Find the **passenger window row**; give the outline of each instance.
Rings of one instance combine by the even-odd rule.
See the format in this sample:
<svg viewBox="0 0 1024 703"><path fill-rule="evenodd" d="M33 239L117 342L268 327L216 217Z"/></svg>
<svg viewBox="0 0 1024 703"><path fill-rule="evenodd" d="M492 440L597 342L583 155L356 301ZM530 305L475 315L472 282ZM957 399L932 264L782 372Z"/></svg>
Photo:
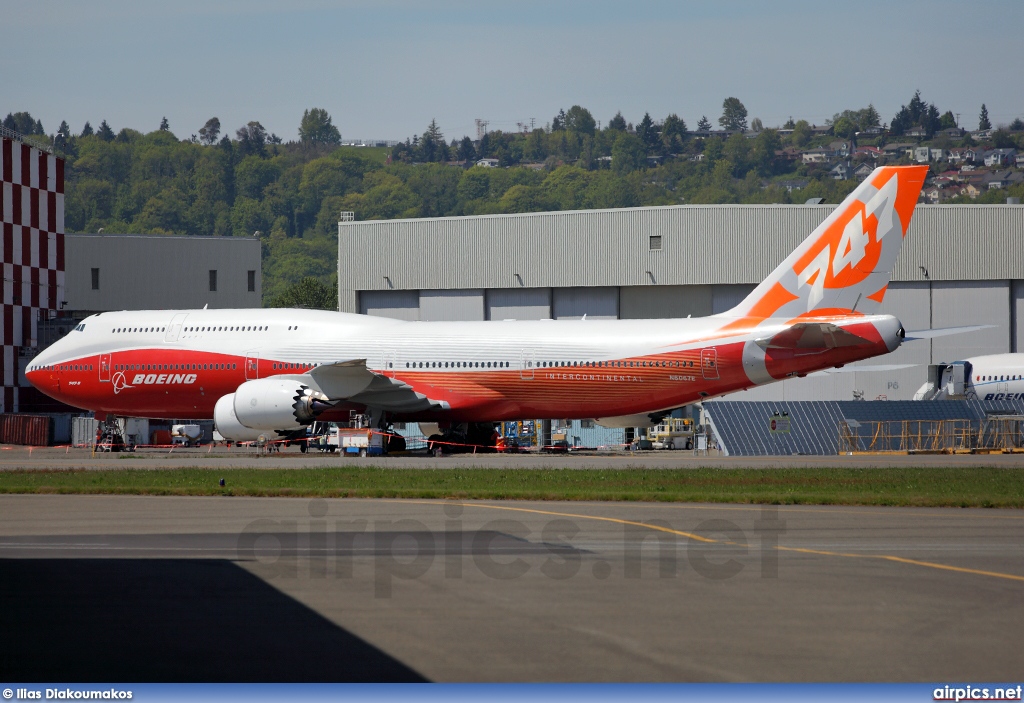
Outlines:
<svg viewBox="0 0 1024 703"><path fill-rule="evenodd" d="M238 366L233 363L218 363L216 364L115 364L113 369L123 371L173 371L196 370L235 370Z"/></svg>
<svg viewBox="0 0 1024 703"><path fill-rule="evenodd" d="M694 360L684 360L682 361L587 361L545 361L537 362L537 366L543 368L573 367L602 368L681 368L694 366Z"/></svg>
<svg viewBox="0 0 1024 703"><path fill-rule="evenodd" d="M692 368L696 363L692 360L674 361L557 361L525 362L528 368L563 368L575 367L598 368ZM430 368L507 368L511 365L509 361L501 362L406 362L405 367L409 369Z"/></svg>
<svg viewBox="0 0 1024 703"><path fill-rule="evenodd" d="M185 332L212 332L269 331L269 326L189 326L184 329ZM166 326L162 327L138 327L116 328L111 330L112 333L159 333L166 332ZM84 331L84 324L79 327Z"/></svg>
<svg viewBox="0 0 1024 703"><path fill-rule="evenodd" d="M508 368L511 362L503 361L501 362L406 362L406 368Z"/></svg>
<svg viewBox="0 0 1024 703"><path fill-rule="evenodd" d="M69 371L89 371L93 370L93 364L51 364L49 365L37 365L28 367L28 371L50 370Z"/></svg>

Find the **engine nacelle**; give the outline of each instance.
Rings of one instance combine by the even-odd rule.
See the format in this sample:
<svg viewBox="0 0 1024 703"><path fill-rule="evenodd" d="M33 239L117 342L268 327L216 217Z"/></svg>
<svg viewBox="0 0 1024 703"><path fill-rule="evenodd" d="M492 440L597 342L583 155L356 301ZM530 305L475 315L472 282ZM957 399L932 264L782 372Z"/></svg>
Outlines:
<svg viewBox="0 0 1024 703"><path fill-rule="evenodd" d="M324 395L293 379L268 378L249 381L241 384L235 392L233 401L234 415L243 426L252 429L266 431L297 429L311 423L320 411L328 406Z"/></svg>
<svg viewBox="0 0 1024 703"><path fill-rule="evenodd" d="M234 407L235 394L231 393L222 397L217 401L214 411L214 420L216 430L224 439L237 442L257 441L263 432L246 427L239 422L235 414Z"/></svg>

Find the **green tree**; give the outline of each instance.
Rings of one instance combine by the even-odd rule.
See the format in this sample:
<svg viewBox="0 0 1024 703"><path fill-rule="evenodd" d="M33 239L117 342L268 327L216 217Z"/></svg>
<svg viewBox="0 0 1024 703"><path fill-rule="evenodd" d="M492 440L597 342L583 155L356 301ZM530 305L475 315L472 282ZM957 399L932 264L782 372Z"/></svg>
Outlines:
<svg viewBox="0 0 1024 703"><path fill-rule="evenodd" d="M644 117L636 126L636 136L640 139L646 154L650 154L655 151L660 141L660 136L649 114L645 113Z"/></svg>
<svg viewBox="0 0 1024 703"><path fill-rule="evenodd" d="M159 131L169 131L169 123L165 115L160 122Z"/></svg>
<svg viewBox="0 0 1024 703"><path fill-rule="evenodd" d="M750 127L751 131L760 133L764 129L762 121L758 118L754 118L751 122Z"/></svg>
<svg viewBox="0 0 1024 703"><path fill-rule="evenodd" d="M702 116L697 125L697 131L706 132L711 131L712 125L706 116Z"/></svg>
<svg viewBox="0 0 1024 703"><path fill-rule="evenodd" d="M765 129L759 133L758 137L754 139L753 147L749 155L749 164L757 169L758 174L764 177L768 177L774 174L776 166L776 151L781 149L781 140L776 129Z"/></svg>
<svg viewBox="0 0 1024 703"><path fill-rule="evenodd" d="M596 122L591 113L586 109L578 105L573 105L565 114L565 128L578 133L592 136L595 132L596 126Z"/></svg>
<svg viewBox="0 0 1024 703"><path fill-rule="evenodd" d="M990 121L988 111L986 105L982 104L980 113L979 118L979 123L978 130L986 130L991 129L992 125Z"/></svg>
<svg viewBox="0 0 1024 703"><path fill-rule="evenodd" d="M620 110L608 122L607 128L611 130L622 131L626 131L626 122Z"/></svg>
<svg viewBox="0 0 1024 703"><path fill-rule="evenodd" d="M97 135L103 142L112 142L115 136L113 131L107 123L106 120L103 120L97 133Z"/></svg>
<svg viewBox="0 0 1024 703"><path fill-rule="evenodd" d="M448 148L443 135L435 119L433 119L419 141L419 152L420 160L426 163L448 161Z"/></svg>
<svg viewBox="0 0 1024 703"><path fill-rule="evenodd" d="M548 174L541 185L543 191L548 201L556 208L562 210L573 210L586 208L587 191L595 175L589 172L574 166L560 166ZM624 134L620 136L628 136L639 145L639 141L632 135Z"/></svg>
<svg viewBox="0 0 1024 703"><path fill-rule="evenodd" d="M724 159L732 164L734 171L733 175L738 177L744 174L748 171L748 156L751 148L750 141L742 133L734 133L726 139L723 145L723 151Z"/></svg>
<svg viewBox="0 0 1024 703"><path fill-rule="evenodd" d="M465 135L460 142L456 154L459 161L464 161L467 167L472 166L476 156L476 150L471 138Z"/></svg>
<svg viewBox="0 0 1024 703"><path fill-rule="evenodd" d="M665 119L662 125L661 136L665 149L669 153L677 153L682 150L685 141L687 136L687 127L684 121L674 113L670 113Z"/></svg>
<svg viewBox="0 0 1024 703"><path fill-rule="evenodd" d="M508 189L499 201L499 206L502 212L511 213L539 212L552 209L550 204L544 196L544 191L540 187L517 184Z"/></svg>
<svg viewBox="0 0 1024 703"><path fill-rule="evenodd" d="M746 131L747 127L747 110L740 100L734 97L728 97L723 102L723 111L722 116L718 120L721 127L726 130L733 130Z"/></svg>
<svg viewBox="0 0 1024 703"><path fill-rule="evenodd" d="M243 156L254 155L262 157L266 155L267 133L263 126L257 121L249 121L247 125L237 130L236 135L238 142L240 152Z"/></svg>
<svg viewBox="0 0 1024 703"><path fill-rule="evenodd" d="M319 108L313 108L304 111L299 128L299 137L301 142L306 145L314 145L337 146L341 141L340 131L332 124L332 119L325 109Z"/></svg>
<svg viewBox="0 0 1024 703"><path fill-rule="evenodd" d="M546 140L546 135L543 129L538 128L529 133L525 140L523 151L524 158L531 161L540 162L544 160L548 155Z"/></svg>
<svg viewBox="0 0 1024 703"><path fill-rule="evenodd" d="M200 128L199 133L200 139L203 144L210 146L216 143L221 129L221 124L219 118L213 117L206 121L204 126Z"/></svg>
<svg viewBox="0 0 1024 703"><path fill-rule="evenodd" d="M566 114L564 109L560 109L559 113L553 118L551 125L551 130L554 132L559 131L565 129Z"/></svg>
<svg viewBox="0 0 1024 703"><path fill-rule="evenodd" d="M262 199L264 189L280 177L281 169L279 162L271 159L263 159L257 156L246 156L235 168L236 193L257 200Z"/></svg>
<svg viewBox="0 0 1024 703"><path fill-rule="evenodd" d="M307 276L289 287L270 302L270 307L279 308L298 308L328 310L338 310L338 288L336 279L331 285L324 284L319 278Z"/></svg>
<svg viewBox="0 0 1024 703"><path fill-rule="evenodd" d="M65 153L68 149L69 140L72 138L71 130L67 122L62 120L58 129L54 136L54 144L56 148Z"/></svg>
<svg viewBox="0 0 1024 703"><path fill-rule="evenodd" d="M614 172L621 175L643 168L646 164L646 152L644 143L636 135L624 132L617 137L612 148L612 160L611 165Z"/></svg>
<svg viewBox="0 0 1024 703"><path fill-rule="evenodd" d="M946 112L941 115L939 123L939 128L943 130L950 129L956 127L956 119L952 112L947 110Z"/></svg>
<svg viewBox="0 0 1024 703"><path fill-rule="evenodd" d="M80 136L85 137L92 136L94 133L93 129L88 121L86 121Z"/></svg>
<svg viewBox="0 0 1024 703"><path fill-rule="evenodd" d="M27 112L18 112L16 113L9 113L4 120L4 126L26 136L30 136L43 133L41 127L41 122L35 119Z"/></svg>
<svg viewBox="0 0 1024 703"><path fill-rule="evenodd" d="M704 139L703 150L705 161L710 165L712 165L723 157L724 140L718 137L710 137Z"/></svg>
<svg viewBox="0 0 1024 703"><path fill-rule="evenodd" d="M812 136L812 132L809 123L805 120L800 120L794 125L791 140L794 145L803 147L808 144Z"/></svg>

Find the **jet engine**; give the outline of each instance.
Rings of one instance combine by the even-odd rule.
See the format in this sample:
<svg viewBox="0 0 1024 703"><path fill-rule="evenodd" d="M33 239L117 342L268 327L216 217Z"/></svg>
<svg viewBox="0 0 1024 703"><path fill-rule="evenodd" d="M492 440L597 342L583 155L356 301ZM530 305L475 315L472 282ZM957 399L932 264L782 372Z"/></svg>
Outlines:
<svg viewBox="0 0 1024 703"><path fill-rule="evenodd" d="M320 412L330 406L323 394L296 380L269 378L244 382L234 393L234 409L235 415L241 424L252 429L269 430L292 430L310 424Z"/></svg>
<svg viewBox="0 0 1024 703"><path fill-rule="evenodd" d="M222 396L215 405L214 416L215 427L218 433L227 440L238 442L257 441L263 432L246 427L239 422L235 414L234 407L235 393Z"/></svg>
<svg viewBox="0 0 1024 703"><path fill-rule="evenodd" d="M250 441L267 432L295 430L311 423L319 413L331 406L323 394L296 380L268 378L250 381L241 384L235 392L219 399L215 407L214 418L219 433L226 438L238 441Z"/></svg>

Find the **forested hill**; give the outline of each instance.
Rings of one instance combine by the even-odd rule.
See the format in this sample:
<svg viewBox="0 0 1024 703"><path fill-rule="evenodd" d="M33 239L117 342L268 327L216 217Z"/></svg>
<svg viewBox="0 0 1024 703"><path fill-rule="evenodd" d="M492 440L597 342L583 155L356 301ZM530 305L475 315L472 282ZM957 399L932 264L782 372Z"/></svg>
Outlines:
<svg viewBox="0 0 1024 703"><path fill-rule="evenodd" d="M97 130L88 125L77 136L63 123L51 139L66 155L66 232L148 233L261 237L264 255L264 301L270 303L303 278L312 275L328 285L336 272L338 212L351 209L358 219L404 218L695 203L786 203L816 197L836 203L855 186L855 181L835 181L824 171L797 164L780 156L785 146L813 144L805 129L785 138L766 128L753 137L740 131L697 139L674 114L657 124L648 116L634 127L617 115L601 130L587 111L577 106L555 118L549 126L526 133L492 132L477 142L467 138L447 143L435 122L422 135L390 149L340 146L341 136L324 110L306 110L299 127L299 140L285 143L255 121L236 131L234 138L220 135L220 123L215 117L194 135L182 140L166 124L147 134L127 128L115 133L104 121ZM806 180L792 197L779 180L797 175ZM43 127L26 113L12 115L40 134ZM496 159L497 169L472 165L483 158Z"/></svg>

